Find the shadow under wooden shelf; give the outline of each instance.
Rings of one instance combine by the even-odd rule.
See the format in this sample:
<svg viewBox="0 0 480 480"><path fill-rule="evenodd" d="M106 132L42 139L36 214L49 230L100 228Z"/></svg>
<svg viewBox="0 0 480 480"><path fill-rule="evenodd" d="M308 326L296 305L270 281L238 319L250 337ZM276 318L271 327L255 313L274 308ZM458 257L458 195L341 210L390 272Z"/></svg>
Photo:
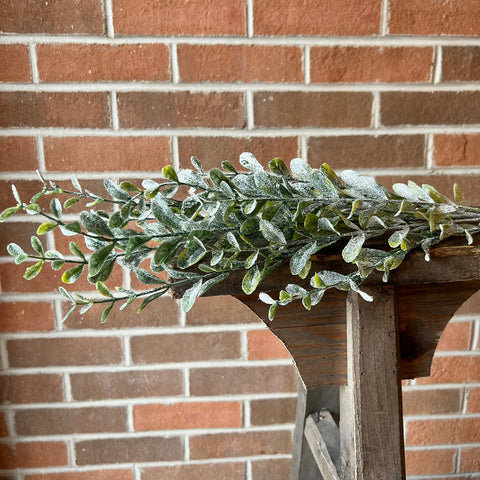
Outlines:
<svg viewBox="0 0 480 480"><path fill-rule="evenodd" d="M458 246L450 242L431 249L429 262L425 261L423 251L411 252L398 269L391 272L388 283L383 283L379 272L372 275L361 287L375 298L372 303L365 302L356 292L329 291L319 305L307 312L299 302L279 308L273 321L268 321L268 306L259 301L257 295L243 295L241 288L242 275L232 274L229 280L212 288L207 295L233 295L250 308L285 345L291 354L300 375L296 425L294 439L291 480L401 480L405 478L401 384L401 380L429 375L433 354L444 328L455 312L468 298L480 289L480 247L476 238L476 245ZM291 277L289 266L285 264L261 283L261 291L276 292L289 283L298 283L298 277ZM339 254L318 256L312 263L312 271L329 270L347 273L351 267L343 262ZM183 292L173 292L174 296L180 296Z"/></svg>

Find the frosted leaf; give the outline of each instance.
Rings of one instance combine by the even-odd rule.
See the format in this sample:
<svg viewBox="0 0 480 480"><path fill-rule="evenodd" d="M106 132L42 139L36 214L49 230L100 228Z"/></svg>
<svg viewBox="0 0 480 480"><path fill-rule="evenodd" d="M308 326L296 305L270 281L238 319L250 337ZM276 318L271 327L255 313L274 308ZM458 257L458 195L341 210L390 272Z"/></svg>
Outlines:
<svg viewBox="0 0 480 480"><path fill-rule="evenodd" d="M312 171L312 169L304 159L298 158L293 158L290 163L290 169L292 173L295 177L303 179L309 177Z"/></svg>
<svg viewBox="0 0 480 480"><path fill-rule="evenodd" d="M247 169L254 172L259 171L263 171L263 167L262 166L258 161L253 154L247 152L243 152L240 156L239 161L242 166Z"/></svg>
<svg viewBox="0 0 480 480"><path fill-rule="evenodd" d="M355 171L350 170L346 170L341 173L341 177L347 186L359 193L363 196L367 198L386 199L386 195L382 187L371 177L358 175Z"/></svg>

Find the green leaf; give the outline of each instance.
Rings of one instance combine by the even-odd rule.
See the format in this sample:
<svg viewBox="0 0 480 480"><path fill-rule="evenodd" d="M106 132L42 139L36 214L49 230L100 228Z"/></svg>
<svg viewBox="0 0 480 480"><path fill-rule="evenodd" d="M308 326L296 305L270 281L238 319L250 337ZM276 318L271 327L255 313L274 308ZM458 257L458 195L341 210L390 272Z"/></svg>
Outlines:
<svg viewBox="0 0 480 480"><path fill-rule="evenodd" d="M269 320L272 321L274 318L279 304L278 302L274 302L269 308L268 315Z"/></svg>
<svg viewBox="0 0 480 480"><path fill-rule="evenodd" d="M262 278L262 274L257 265L254 265L251 269L247 271L242 281L242 289L245 294L249 295L254 292L260 282Z"/></svg>
<svg viewBox="0 0 480 480"><path fill-rule="evenodd" d="M14 198L18 204L21 204L22 202L19 195L18 191L15 185L13 183L11 186L12 193L14 197Z"/></svg>
<svg viewBox="0 0 480 480"><path fill-rule="evenodd" d="M342 256L345 262L350 263L354 262L359 254L364 243L366 238L364 233L361 232L351 237L349 241L342 251Z"/></svg>
<svg viewBox="0 0 480 480"><path fill-rule="evenodd" d="M66 299L75 304L76 302L72 295L64 288L60 286L59 289L59 291Z"/></svg>
<svg viewBox="0 0 480 480"><path fill-rule="evenodd" d="M98 292L102 295L106 297L114 298L107 286L101 281L97 281L96 284L96 288Z"/></svg>
<svg viewBox="0 0 480 480"><path fill-rule="evenodd" d="M75 255L79 256L82 260L85 260L85 256L80 247L74 241L70 241L69 245L69 249L72 254Z"/></svg>
<svg viewBox="0 0 480 480"><path fill-rule="evenodd" d="M109 179L105 179L103 183L106 190L113 199L117 199L123 201L127 201L131 200L132 197L123 189L115 182Z"/></svg>
<svg viewBox="0 0 480 480"><path fill-rule="evenodd" d="M84 268L83 264L79 265L77 265L69 269L64 272L61 278L62 282L68 284L72 284L76 282L83 272Z"/></svg>
<svg viewBox="0 0 480 480"><path fill-rule="evenodd" d="M195 264L201 260L205 255L207 251L203 244L197 243L191 248L187 248L180 252L177 259L177 266L182 269L187 268Z"/></svg>
<svg viewBox="0 0 480 480"><path fill-rule="evenodd" d="M220 186L222 182L224 182L228 183L228 180L224 173L219 169L217 168L212 168L209 173L209 177L212 182L216 187Z"/></svg>
<svg viewBox="0 0 480 480"><path fill-rule="evenodd" d="M44 255L44 249L42 244L38 238L34 236L32 236L31 239L31 245L34 250L42 256Z"/></svg>
<svg viewBox="0 0 480 480"><path fill-rule="evenodd" d="M152 260L152 264L157 267L167 264L172 260L179 246L179 243L176 239L171 241L166 241L159 245L155 252Z"/></svg>
<svg viewBox="0 0 480 480"><path fill-rule="evenodd" d="M113 307L114 303L115 302L112 302L106 307L102 313L101 318L101 322L102 324L105 323Z"/></svg>
<svg viewBox="0 0 480 480"><path fill-rule="evenodd" d="M285 176L290 177L291 175L290 171L286 165L281 158L277 157L276 157L269 162L269 168L272 173L276 175Z"/></svg>
<svg viewBox="0 0 480 480"><path fill-rule="evenodd" d="M108 226L106 222L98 214L87 212L82 212L80 215L80 220L85 229L89 232L101 236L112 237L114 236L111 230Z"/></svg>
<svg viewBox="0 0 480 480"><path fill-rule="evenodd" d="M42 260L27 268L23 276L26 280L30 280L33 279L40 273L45 262Z"/></svg>
<svg viewBox="0 0 480 480"><path fill-rule="evenodd" d="M71 182L74 188L80 192L80 193L84 193L82 191L82 189L78 180L74 174L72 174L71 177Z"/></svg>
<svg viewBox="0 0 480 480"><path fill-rule="evenodd" d="M290 262L290 268L292 275L299 275L305 267L313 254L316 253L319 248L318 242L314 242L306 245L300 249L295 252L292 256Z"/></svg>
<svg viewBox="0 0 480 480"><path fill-rule="evenodd" d="M89 277L93 277L97 275L102 269L106 260L114 248L114 244L112 243L94 252L90 257L88 262L89 270Z"/></svg>
<svg viewBox="0 0 480 480"><path fill-rule="evenodd" d="M64 236L73 236L82 233L82 229L80 224L77 220L68 224L59 227Z"/></svg>
<svg viewBox="0 0 480 480"><path fill-rule="evenodd" d="M63 207L66 209L68 209L77 204L80 200L80 198L78 197L71 197L64 201Z"/></svg>
<svg viewBox="0 0 480 480"><path fill-rule="evenodd" d="M14 257L25 254L24 250L18 245L15 243L9 243L7 246L7 250L10 255Z"/></svg>
<svg viewBox="0 0 480 480"><path fill-rule="evenodd" d="M267 304L271 305L275 303L275 301L271 296L264 292L261 292L259 295L259 300L266 304Z"/></svg>
<svg viewBox="0 0 480 480"><path fill-rule="evenodd" d="M148 235L136 235L129 238L125 252L125 258L127 259L132 253L138 249L143 245L152 239L152 237Z"/></svg>
<svg viewBox="0 0 480 480"><path fill-rule="evenodd" d="M88 303L82 306L79 312L82 315L86 313L94 304L93 302L89 303Z"/></svg>
<svg viewBox="0 0 480 480"><path fill-rule="evenodd" d="M152 201L151 206L152 212L155 218L163 225L171 229L175 232L180 231L182 227L181 223L170 208L165 200L156 196Z"/></svg>
<svg viewBox="0 0 480 480"><path fill-rule="evenodd" d="M75 303L67 313L66 313L62 319L62 323L65 323L71 315L75 310L77 306Z"/></svg>
<svg viewBox="0 0 480 480"><path fill-rule="evenodd" d="M393 233L388 239L388 243L390 247L395 248L401 245L404 240L405 236L408 234L409 230L407 227L406 229L398 230Z"/></svg>
<svg viewBox="0 0 480 480"><path fill-rule="evenodd" d="M154 275L148 271L144 269L140 268L135 269L135 274L140 282L145 285L167 285L167 283L162 279Z"/></svg>
<svg viewBox="0 0 480 480"><path fill-rule="evenodd" d="M284 235L282 231L272 223L264 219L260 219L260 229L263 235L266 240L272 243L276 243L285 244L287 243Z"/></svg>
<svg viewBox="0 0 480 480"><path fill-rule="evenodd" d="M190 161L192 165L199 173L203 173L203 168L200 162L197 157L193 156L191 156L190 159Z"/></svg>
<svg viewBox="0 0 480 480"><path fill-rule="evenodd" d="M49 222L44 222L38 227L37 232L38 235L44 235L50 231L56 228L58 224L57 223Z"/></svg>
<svg viewBox="0 0 480 480"><path fill-rule="evenodd" d="M181 302L182 309L185 313L189 311L193 306L196 300L200 294L203 282L203 280L200 280L194 284L191 288L187 289L183 295Z"/></svg>
<svg viewBox="0 0 480 480"><path fill-rule="evenodd" d="M229 161L225 160L226 161L222 161L221 165L224 170L230 173L234 173L234 174L238 173L236 169Z"/></svg>
<svg viewBox="0 0 480 480"><path fill-rule="evenodd" d="M457 184L454 184L453 189L454 193L454 197L455 203L457 203L459 205L466 205L466 201L464 195Z"/></svg>
<svg viewBox="0 0 480 480"><path fill-rule="evenodd" d="M134 184L130 182L125 181L120 183L120 188L128 192L136 192L141 193L144 191L143 190Z"/></svg>
<svg viewBox="0 0 480 480"><path fill-rule="evenodd" d="M52 213L56 218L60 220L62 216L62 207L60 202L58 198L53 198L50 203L50 208Z"/></svg>
<svg viewBox="0 0 480 480"><path fill-rule="evenodd" d="M4 210L0 213L0 222L3 222L12 216L17 212L18 212L21 207L22 206L16 206L14 207L10 207Z"/></svg>
<svg viewBox="0 0 480 480"><path fill-rule="evenodd" d="M244 267L245 265L245 269L249 269L256 263L259 253L259 251L257 250L246 259L245 262Z"/></svg>

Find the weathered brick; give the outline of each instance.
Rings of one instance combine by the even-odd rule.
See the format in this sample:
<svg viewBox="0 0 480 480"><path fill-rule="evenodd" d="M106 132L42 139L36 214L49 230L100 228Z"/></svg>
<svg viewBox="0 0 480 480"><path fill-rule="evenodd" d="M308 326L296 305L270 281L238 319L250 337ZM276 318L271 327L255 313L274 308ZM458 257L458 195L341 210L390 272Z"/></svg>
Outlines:
<svg viewBox="0 0 480 480"><path fill-rule="evenodd" d="M35 235L38 227L41 223L15 221L19 217L13 217L12 219L0 226L0 256L10 257L7 251L8 244L13 241L26 250L30 247L31 236ZM11 205L14 202L10 202Z"/></svg>
<svg viewBox="0 0 480 480"><path fill-rule="evenodd" d="M17 33L76 34L104 34L104 24L101 0L58 0L54 1L28 0L20 2L13 0L0 0L0 32Z"/></svg>
<svg viewBox="0 0 480 480"><path fill-rule="evenodd" d="M160 171L163 167L171 162L170 140L166 137L110 137L96 136L94 137L48 137L44 139L45 162L47 170L54 171L115 171Z"/></svg>
<svg viewBox="0 0 480 480"><path fill-rule="evenodd" d="M124 128L182 128L205 127L234 127L241 128L244 124L244 102L243 95L235 92L211 93L185 92L129 92L118 94L118 107L120 126Z"/></svg>
<svg viewBox="0 0 480 480"><path fill-rule="evenodd" d="M298 139L295 137L247 137L243 138L225 137L179 137L178 142L180 165L184 168L191 168L190 157L195 156L199 159L205 169L208 170L219 166L223 160L228 160L240 170L243 168L238 164L239 156L242 152L250 152L266 167L271 159L278 157L284 158L288 162L289 160L298 156Z"/></svg>
<svg viewBox="0 0 480 480"><path fill-rule="evenodd" d="M480 47L444 47L442 50L442 81L451 81L474 82L480 80Z"/></svg>
<svg viewBox="0 0 480 480"><path fill-rule="evenodd" d="M84 92L80 93L74 92L0 92L0 127L6 128L11 127L56 127L79 128L108 128L110 124L108 101L108 94L97 92Z"/></svg>
<svg viewBox="0 0 480 480"><path fill-rule="evenodd" d="M24 480L134 480L134 476L132 470L123 469L107 470L104 469L100 470L91 470L79 472L67 472L57 473L26 475Z"/></svg>
<svg viewBox="0 0 480 480"><path fill-rule="evenodd" d="M156 480L160 479L177 480L205 479L212 480L244 480L245 476L245 468L243 462L237 462L235 463L221 463L199 464L184 464L173 466L142 468L142 475L141 480Z"/></svg>
<svg viewBox="0 0 480 480"><path fill-rule="evenodd" d="M480 388L471 388L468 395L467 406L468 412L471 413L480 413Z"/></svg>
<svg viewBox="0 0 480 480"><path fill-rule="evenodd" d="M194 429L197 428L237 428L242 426L242 405L238 402L179 402L171 404L158 404L136 405L133 409L134 427L136 431L161 430Z"/></svg>
<svg viewBox="0 0 480 480"><path fill-rule="evenodd" d="M472 448L462 448L461 455L460 472L467 472L478 473L480 470L480 447L474 447Z"/></svg>
<svg viewBox="0 0 480 480"><path fill-rule="evenodd" d="M241 354L240 349L240 335L236 332L217 332L213 333L189 333L183 334L136 336L131 338L131 352L133 362L143 364L152 363L198 361L210 360L231 359L240 358Z"/></svg>
<svg viewBox="0 0 480 480"><path fill-rule="evenodd" d="M335 169L356 168L396 168L419 167L424 166L425 137L421 135L390 135L370 136L361 135L357 136L345 136L311 137L308 142L309 163L314 167L318 167L325 162Z"/></svg>
<svg viewBox="0 0 480 480"><path fill-rule="evenodd" d="M270 480L284 480L290 476L291 460L283 458L276 459L258 460L252 462L252 480L264 480L268 478Z"/></svg>
<svg viewBox="0 0 480 480"><path fill-rule="evenodd" d="M15 415L15 426L18 434L27 436L38 435L87 433L122 432L126 431L127 421L127 413L124 407L95 407L90 408L57 408L22 410L17 411Z"/></svg>
<svg viewBox="0 0 480 480"><path fill-rule="evenodd" d="M128 0L116 0L113 5L113 12L115 32L119 34L136 35L221 35L245 35L245 3L240 0L212 0L207 4L199 0L191 0L187 2L180 0L137 0L134 4Z"/></svg>
<svg viewBox="0 0 480 480"><path fill-rule="evenodd" d="M273 431L261 432L232 433L216 434L194 436L190 438L190 450L192 459L201 459L244 456L248 456L264 454L270 455L291 453L291 431Z"/></svg>
<svg viewBox="0 0 480 480"><path fill-rule="evenodd" d="M480 123L480 92L382 92L381 97L381 124L386 125L414 125L431 124L435 125L444 124L475 124Z"/></svg>
<svg viewBox="0 0 480 480"><path fill-rule="evenodd" d="M176 437L163 438L161 437L140 437L136 438L112 438L97 440L80 441L75 444L75 452L78 465L125 463L140 462L173 461L183 460L184 455L183 450L183 444L181 439Z"/></svg>
<svg viewBox="0 0 480 480"><path fill-rule="evenodd" d="M0 376L0 402L5 403L16 404L59 402L63 401L63 383L60 375L50 374L32 374L30 375L4 375Z"/></svg>
<svg viewBox="0 0 480 480"><path fill-rule="evenodd" d="M371 125L371 114L372 94L362 92L259 92L254 95L254 117L255 125L259 127L367 127Z"/></svg>
<svg viewBox="0 0 480 480"><path fill-rule="evenodd" d="M266 425L288 423L292 423L295 421L296 403L296 398L274 398L276 399L254 400L251 401L251 412L250 416L252 425Z"/></svg>
<svg viewBox="0 0 480 480"><path fill-rule="evenodd" d="M52 303L39 303L22 302L6 303L0 303L0 332L40 331L53 330L55 327L55 321Z"/></svg>
<svg viewBox="0 0 480 480"><path fill-rule="evenodd" d="M248 343L248 360L261 360L279 358L290 358L290 355L288 351L281 341L269 330L252 330L247 333Z"/></svg>
<svg viewBox="0 0 480 480"><path fill-rule="evenodd" d="M65 366L74 365L90 365L117 364L122 362L123 356L121 340L116 338L75 337L77 338L60 338L20 339L7 341L7 346L9 362L11 367L35 367L61 365Z"/></svg>
<svg viewBox="0 0 480 480"><path fill-rule="evenodd" d="M312 82L326 83L349 82L427 82L431 80L433 55L433 50L430 46L426 48L408 47L311 47L311 68L310 77Z"/></svg>
<svg viewBox="0 0 480 480"><path fill-rule="evenodd" d="M452 356L454 355L446 357L434 357L432 364L430 377L417 379L417 383L422 384L451 383L457 383L476 382L480 381L480 356Z"/></svg>
<svg viewBox="0 0 480 480"><path fill-rule="evenodd" d="M20 442L13 445L10 443L4 443L0 442L0 464L4 469L39 468L61 466L68 465L68 458L67 445L62 442Z"/></svg>
<svg viewBox="0 0 480 480"><path fill-rule="evenodd" d="M31 171L38 168L36 145L35 137L0 137L0 171Z"/></svg>
<svg viewBox="0 0 480 480"><path fill-rule="evenodd" d="M394 34L427 35L478 35L480 31L480 18L478 14L478 4L476 0L450 0L446 2L441 2L434 0L391 0L389 15L389 33Z"/></svg>
<svg viewBox="0 0 480 480"><path fill-rule="evenodd" d="M288 0L255 0L254 5L254 34L259 35L372 35L379 33L380 25L381 0L366 0L360 3L353 0L324 0L320 2L313 0L304 0L297 2L294 9Z"/></svg>
<svg viewBox="0 0 480 480"><path fill-rule="evenodd" d="M403 391L403 415L428 414L432 414L459 413L462 405L462 391L459 389L434 389L430 390L411 390Z"/></svg>
<svg viewBox="0 0 480 480"><path fill-rule="evenodd" d="M17 83L24 82L30 82L31 79L28 49L27 45L15 44L9 45L0 45L0 65L2 65L2 69L0 71L0 82L13 82ZM1 3L0 5L0 11L1 9Z"/></svg>
<svg viewBox="0 0 480 480"><path fill-rule="evenodd" d="M70 44L45 44L37 46L37 59L40 81L45 82L67 82L122 81L165 81L170 80L169 50L165 44L136 44L114 45L94 44L90 45Z"/></svg>
<svg viewBox="0 0 480 480"><path fill-rule="evenodd" d="M405 455L406 471L407 475L421 475L434 474L455 473L455 462L457 453L457 449L440 449L438 450L418 450L412 451L406 450Z"/></svg>
<svg viewBox="0 0 480 480"><path fill-rule="evenodd" d="M165 297L157 299L139 314L130 315L123 311L116 309L112 310L107 322L102 324L99 320L99 312L93 308L81 315L78 308L68 319L64 324L64 328L73 329L104 329L108 328L115 329L132 329L142 327L152 327L171 326L178 325L178 307L176 303L173 299ZM64 304L64 313L66 314L70 307L68 303Z"/></svg>
<svg viewBox="0 0 480 480"><path fill-rule="evenodd" d="M5 437L9 437L9 432L6 420L5 413L1 412L3 413L0 413L0 437L5 438Z"/></svg>
<svg viewBox="0 0 480 480"><path fill-rule="evenodd" d="M469 350L471 340L472 322L449 322L445 328L441 336L436 349L440 351L457 350Z"/></svg>
<svg viewBox="0 0 480 480"><path fill-rule="evenodd" d="M151 370L146 371L142 370L137 370L133 371L92 373L84 374L71 374L70 378L73 400L84 401L123 398L134 398L181 395L183 392L183 378L180 370L165 370L161 371Z"/></svg>
<svg viewBox="0 0 480 480"><path fill-rule="evenodd" d="M407 436L406 441L407 445L432 445L449 444L472 443L480 442L480 418L460 418L456 419L438 419L409 421L407 427Z"/></svg>
<svg viewBox="0 0 480 480"><path fill-rule="evenodd" d="M256 315L238 300L230 296L222 296L218 297L207 297L199 298L191 310L186 314L186 321L188 325L232 324L247 323L257 323L260 321Z"/></svg>
<svg viewBox="0 0 480 480"><path fill-rule="evenodd" d="M436 166L461 166L478 165L480 156L480 135L476 134L458 134L454 135L434 135L434 161Z"/></svg>
<svg viewBox="0 0 480 480"><path fill-rule="evenodd" d="M302 53L300 47L274 46L276 47L257 45L252 46L242 45L194 45L182 44L177 47L180 78L182 82L201 82L205 81L216 82L299 82L303 81L302 62Z"/></svg>
<svg viewBox="0 0 480 480"><path fill-rule="evenodd" d="M294 392L296 389L296 377L293 367L287 366L277 366L275 367L247 367L225 368L212 368L192 369L190 372L190 390L192 395L201 395L199 396L233 394L287 392Z"/></svg>

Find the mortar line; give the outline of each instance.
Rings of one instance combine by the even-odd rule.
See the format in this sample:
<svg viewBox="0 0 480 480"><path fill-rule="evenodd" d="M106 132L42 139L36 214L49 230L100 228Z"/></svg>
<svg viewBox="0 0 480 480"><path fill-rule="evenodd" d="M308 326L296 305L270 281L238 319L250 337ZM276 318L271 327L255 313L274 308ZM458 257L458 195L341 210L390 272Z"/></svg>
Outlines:
<svg viewBox="0 0 480 480"><path fill-rule="evenodd" d="M443 55L442 46L436 46L434 50L434 58L433 83L436 85L441 83L442 79L442 69Z"/></svg>
<svg viewBox="0 0 480 480"><path fill-rule="evenodd" d="M173 83L176 84L180 83L180 74L178 60L177 44L175 43L171 43L170 46L170 54L171 74L171 78Z"/></svg>
<svg viewBox="0 0 480 480"><path fill-rule="evenodd" d="M68 373L64 373L62 376L64 392L64 402L65 402L69 403L73 401L71 383L70 376Z"/></svg>
<svg viewBox="0 0 480 480"><path fill-rule="evenodd" d="M46 168L44 150L44 145L43 136L41 135L37 135L35 141L36 139L37 158L38 166L38 170L42 173L46 173Z"/></svg>
<svg viewBox="0 0 480 480"><path fill-rule="evenodd" d="M434 136L431 132L426 135L426 146L425 165L427 169L431 169L434 168Z"/></svg>
<svg viewBox="0 0 480 480"><path fill-rule="evenodd" d="M472 336L472 341L470 351L475 351L479 349L480 347L480 320L476 319L473 323Z"/></svg>
<svg viewBox="0 0 480 480"><path fill-rule="evenodd" d="M372 92L372 94L373 98L372 103L372 128L376 130L380 129L381 127L381 121L380 92L376 91Z"/></svg>
<svg viewBox="0 0 480 480"><path fill-rule="evenodd" d="M254 106L253 93L250 89L245 92L245 113L246 127L248 131L253 130L255 127L254 114Z"/></svg>
<svg viewBox="0 0 480 480"><path fill-rule="evenodd" d="M178 136L176 135L172 135L170 140L171 146L171 159L173 168L177 171L180 169L179 146L178 143Z"/></svg>
<svg viewBox="0 0 480 480"><path fill-rule="evenodd" d="M251 39L254 35L254 24L253 1L255 0L246 0L246 27L247 37Z"/></svg>
<svg viewBox="0 0 480 480"><path fill-rule="evenodd" d="M308 162L308 137L305 135L300 135L299 138L299 148L300 158L301 158Z"/></svg>
<svg viewBox="0 0 480 480"><path fill-rule="evenodd" d="M126 428L127 432L134 433L135 431L134 425L133 410L133 405L131 404L127 404L129 405L126 405L127 416L126 423Z"/></svg>
<svg viewBox="0 0 480 480"><path fill-rule="evenodd" d="M107 35L112 40L115 36L114 32L113 11L112 0L105 0L104 3L105 19L106 23Z"/></svg>
<svg viewBox="0 0 480 480"><path fill-rule="evenodd" d="M311 53L310 46L308 45L304 45L302 49L303 53L303 59L304 81L305 85L309 85L311 82Z"/></svg>
<svg viewBox="0 0 480 480"><path fill-rule="evenodd" d="M385 36L389 34L389 0L382 0L381 9L380 30L380 34L381 36Z"/></svg>
<svg viewBox="0 0 480 480"><path fill-rule="evenodd" d="M31 76L32 82L37 85L40 81L38 67L38 61L37 57L36 46L34 42L30 41L28 43L28 51L31 70Z"/></svg>
<svg viewBox="0 0 480 480"><path fill-rule="evenodd" d="M120 128L118 110L117 96L117 92L113 90L113 91L110 92L110 98L111 120L111 124L114 131L118 131Z"/></svg>

